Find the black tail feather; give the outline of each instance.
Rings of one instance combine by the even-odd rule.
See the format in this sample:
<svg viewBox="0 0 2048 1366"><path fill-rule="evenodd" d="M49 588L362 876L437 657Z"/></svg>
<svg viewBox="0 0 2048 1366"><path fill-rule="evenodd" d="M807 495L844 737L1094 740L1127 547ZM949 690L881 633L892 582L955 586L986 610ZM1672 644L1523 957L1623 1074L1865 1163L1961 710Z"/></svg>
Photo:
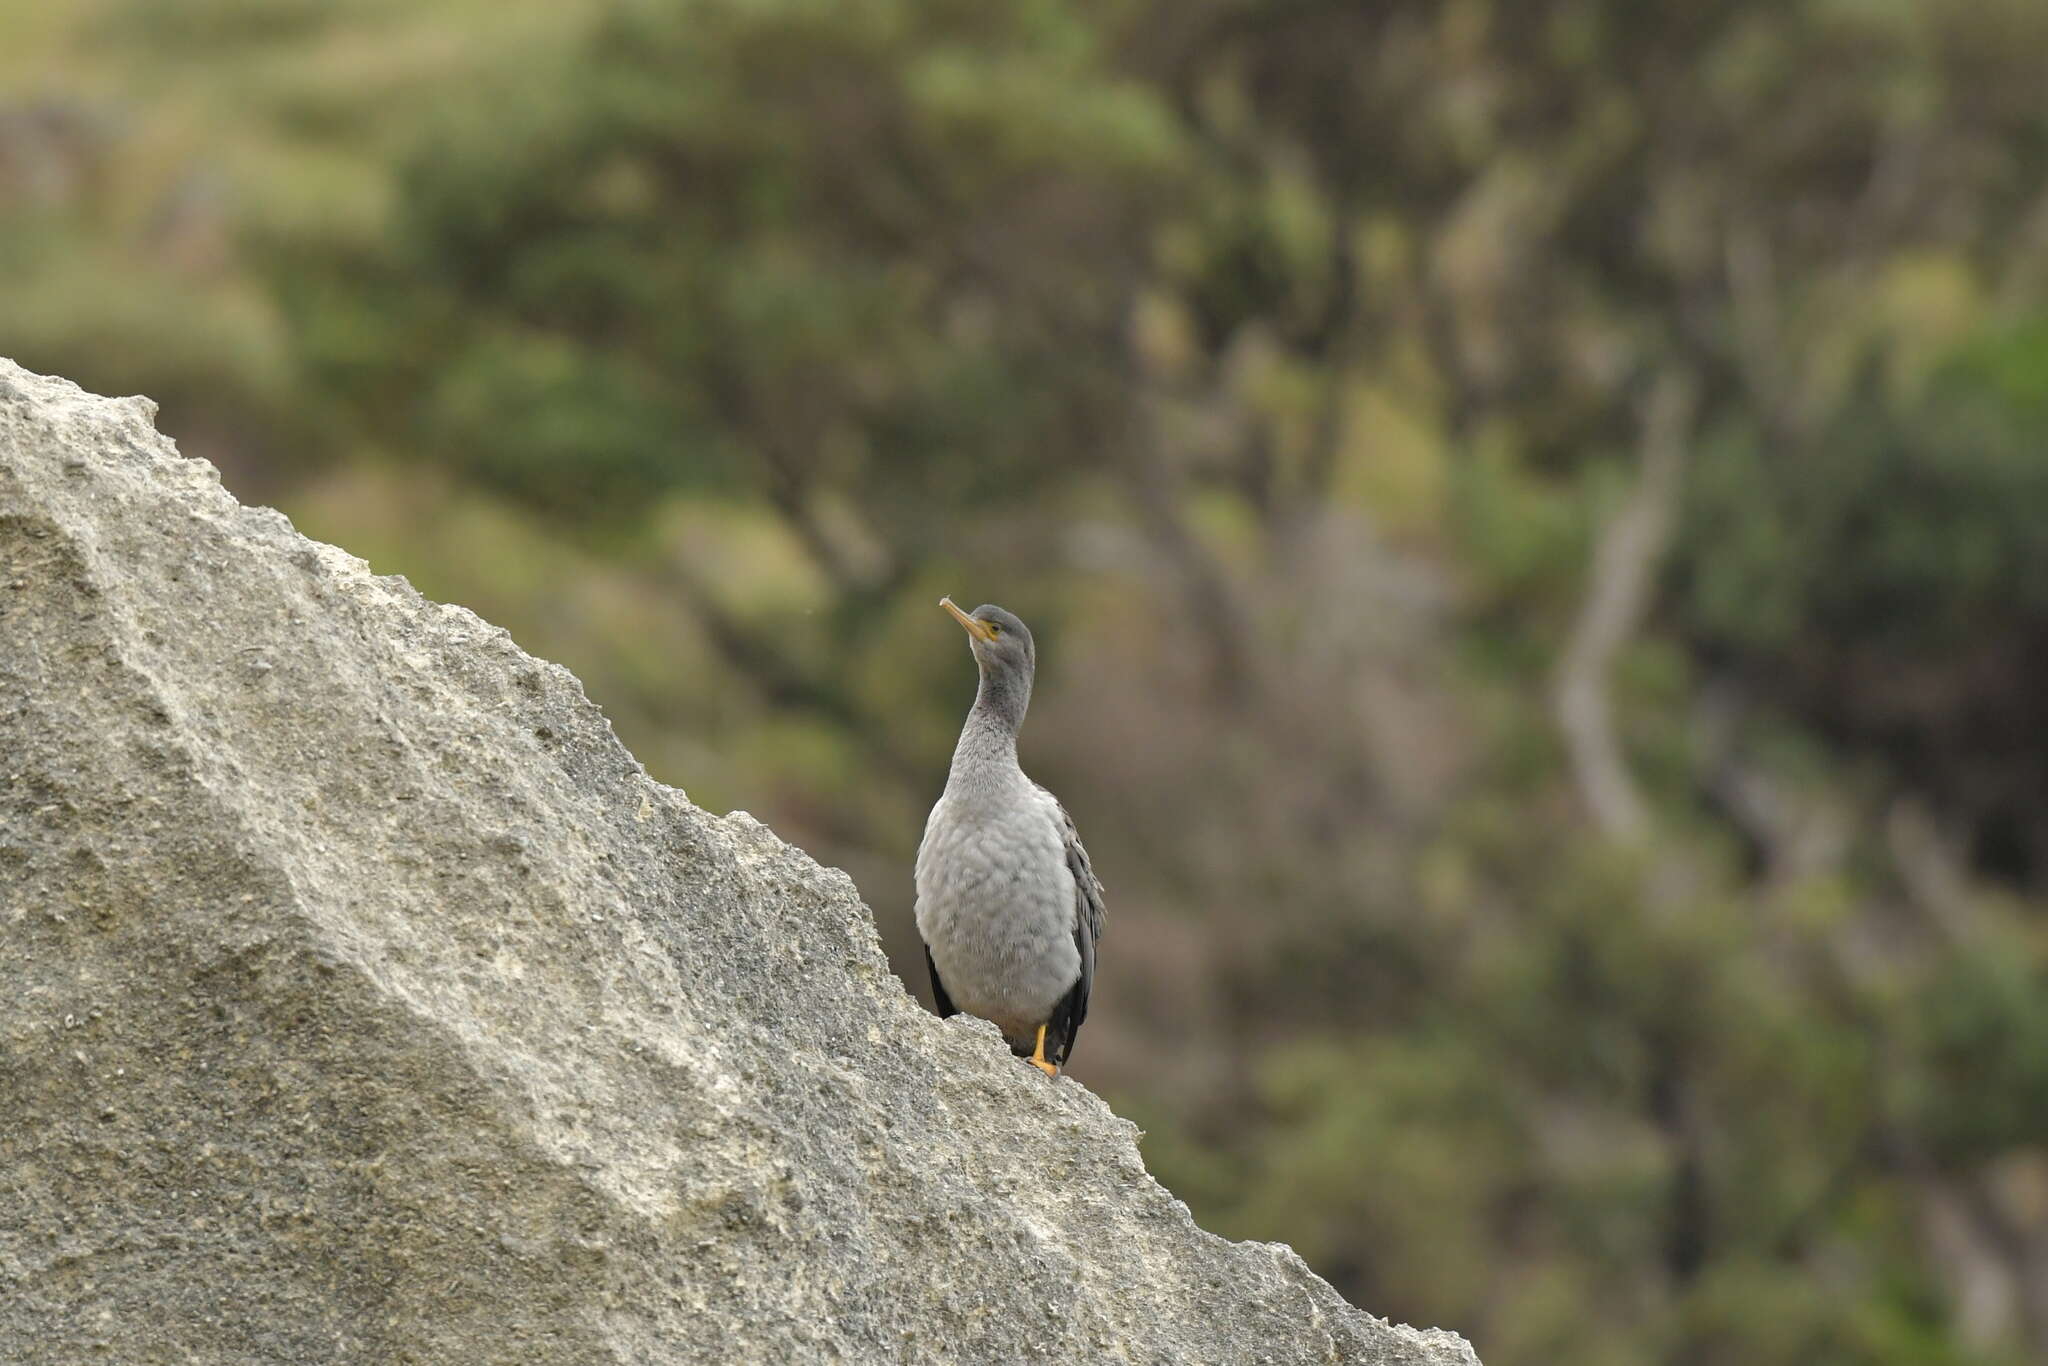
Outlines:
<svg viewBox="0 0 2048 1366"><path fill-rule="evenodd" d="M1080 1027L1086 1016L1091 974L1084 974L1055 1008L1047 1028L1045 1049L1047 1059L1057 1065L1065 1066Z"/></svg>
<svg viewBox="0 0 2048 1366"><path fill-rule="evenodd" d="M942 982L928 946L925 951L936 1011L941 1018L949 1018L959 1013Z"/></svg>

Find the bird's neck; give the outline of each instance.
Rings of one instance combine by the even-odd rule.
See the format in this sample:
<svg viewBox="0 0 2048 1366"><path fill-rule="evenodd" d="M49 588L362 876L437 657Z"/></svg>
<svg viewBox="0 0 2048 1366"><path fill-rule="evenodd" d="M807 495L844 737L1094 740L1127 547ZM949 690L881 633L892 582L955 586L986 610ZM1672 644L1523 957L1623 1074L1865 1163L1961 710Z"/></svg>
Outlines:
<svg viewBox="0 0 2048 1366"><path fill-rule="evenodd" d="M1032 681L1028 672L1000 671L992 674L984 669L980 675L976 699L968 719L968 728L983 726L1001 733L1014 753L1016 737L1023 723L1030 699Z"/></svg>
<svg viewBox="0 0 2048 1366"><path fill-rule="evenodd" d="M1019 688L1013 681L999 679L992 681L984 675L975 702L962 729L953 758L951 778L964 787L1000 774L1017 772L1017 734L1029 701L1028 683Z"/></svg>

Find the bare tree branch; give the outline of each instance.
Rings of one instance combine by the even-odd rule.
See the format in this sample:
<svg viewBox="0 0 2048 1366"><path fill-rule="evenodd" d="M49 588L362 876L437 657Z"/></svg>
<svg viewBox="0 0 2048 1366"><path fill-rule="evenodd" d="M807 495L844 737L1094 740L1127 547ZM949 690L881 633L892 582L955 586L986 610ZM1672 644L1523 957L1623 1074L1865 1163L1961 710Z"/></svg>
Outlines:
<svg viewBox="0 0 2048 1366"><path fill-rule="evenodd" d="M1614 733L1608 675L1615 655L1641 623L1669 537L1697 395L1697 384L1683 371L1668 370L1659 377L1642 409L1641 476L1618 512L1602 530L1596 545L1588 590L1556 678L1552 703L1579 785L1598 827L1611 838L1637 844L1647 835L1648 815Z"/></svg>
<svg viewBox="0 0 2048 1366"><path fill-rule="evenodd" d="M1296 503L1297 507L1322 503L1328 496L1343 439L1346 401L1363 340L1357 321L1361 308L1357 284L1356 219L1350 212L1336 212L1332 218L1328 256L1331 282L1314 341L1325 377Z"/></svg>
<svg viewBox="0 0 2048 1366"><path fill-rule="evenodd" d="M1191 617L1203 630L1211 681L1220 699L1233 707L1242 707L1258 682L1253 667L1253 632L1248 613L1220 564L1188 523L1174 479L1162 462L1147 452L1134 450L1121 467L1145 532L1174 573L1175 583L1187 602Z"/></svg>
<svg viewBox="0 0 2048 1366"><path fill-rule="evenodd" d="M1885 844L1911 903L1946 943L1964 945L1975 939L1981 928L1969 887L1969 876L1964 856L1940 828L1932 812L1914 796L1903 795L1895 799L1886 813L1884 828Z"/></svg>

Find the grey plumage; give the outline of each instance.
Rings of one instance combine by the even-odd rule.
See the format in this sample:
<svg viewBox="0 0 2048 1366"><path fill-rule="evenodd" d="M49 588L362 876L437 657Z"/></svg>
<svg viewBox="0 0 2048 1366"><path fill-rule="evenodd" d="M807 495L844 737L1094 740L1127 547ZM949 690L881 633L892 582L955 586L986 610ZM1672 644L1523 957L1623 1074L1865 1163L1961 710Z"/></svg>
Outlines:
<svg viewBox="0 0 2048 1366"><path fill-rule="evenodd" d="M916 862L916 918L932 975L935 1000L942 1016L959 1010L995 1021L1019 1056L1033 1056L1050 1072L1065 1061L1085 1015L1094 977L1096 944L1105 927L1102 889L1069 815L1051 794L1025 776L1017 762L1016 739L1030 700L1036 652L1029 630L1011 613L990 604L965 614L947 599L941 603L968 632L981 677L977 695L957 743L945 791L931 812Z"/></svg>

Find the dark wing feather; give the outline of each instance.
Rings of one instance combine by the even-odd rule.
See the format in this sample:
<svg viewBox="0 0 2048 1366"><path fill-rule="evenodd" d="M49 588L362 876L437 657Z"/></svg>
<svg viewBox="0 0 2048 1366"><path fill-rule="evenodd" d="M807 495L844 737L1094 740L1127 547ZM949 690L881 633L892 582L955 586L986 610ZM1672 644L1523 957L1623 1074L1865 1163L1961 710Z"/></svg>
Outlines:
<svg viewBox="0 0 2048 1366"><path fill-rule="evenodd" d="M936 1012L942 1018L949 1018L959 1013L942 982L928 946L925 946L925 953L932 989Z"/></svg>
<svg viewBox="0 0 2048 1366"><path fill-rule="evenodd" d="M1096 947L1106 928L1103 890L1069 813L1050 793L1044 793L1052 803L1060 826L1067 866L1075 885L1074 939L1080 958L1080 975L1074 987L1060 1003L1048 1030L1048 1050L1056 1062L1064 1064L1080 1027L1086 1016L1096 965Z"/></svg>

